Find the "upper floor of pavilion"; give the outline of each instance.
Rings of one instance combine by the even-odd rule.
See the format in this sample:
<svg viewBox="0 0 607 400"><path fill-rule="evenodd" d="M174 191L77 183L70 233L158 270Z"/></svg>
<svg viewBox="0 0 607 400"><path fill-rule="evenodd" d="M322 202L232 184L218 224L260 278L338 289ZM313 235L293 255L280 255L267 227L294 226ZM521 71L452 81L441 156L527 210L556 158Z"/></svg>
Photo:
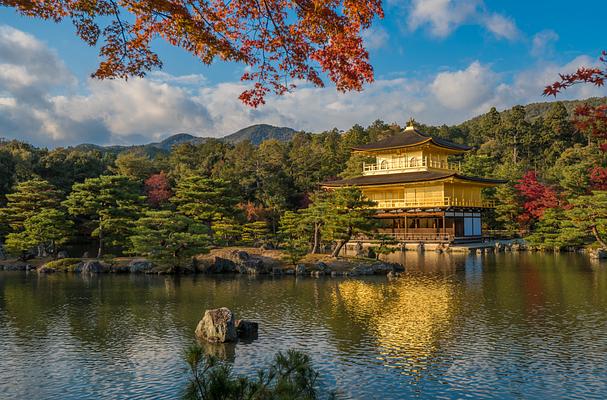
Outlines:
<svg viewBox="0 0 607 400"><path fill-rule="evenodd" d="M372 163L363 162L362 175L382 175L386 174L429 171L444 172L460 172L460 163L449 162L449 156L461 154L473 149L468 146L451 142L447 140L430 136L419 131L415 126L413 120L410 120L407 126L402 132L382 140L352 148L354 153L374 158Z"/></svg>

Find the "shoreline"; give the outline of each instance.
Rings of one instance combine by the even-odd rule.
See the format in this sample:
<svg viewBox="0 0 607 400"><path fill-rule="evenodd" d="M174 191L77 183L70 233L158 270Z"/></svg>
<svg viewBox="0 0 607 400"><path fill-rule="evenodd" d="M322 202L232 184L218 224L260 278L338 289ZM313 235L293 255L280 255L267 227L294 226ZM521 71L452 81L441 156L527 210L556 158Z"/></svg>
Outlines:
<svg viewBox="0 0 607 400"><path fill-rule="evenodd" d="M85 258L63 258L54 260L50 258L39 258L26 261L14 260L0 260L0 270L34 272L42 274L68 273L73 274L135 274L168 275L233 275L304 276L318 277L323 276L366 276L373 275L396 276L405 270L401 264L363 257L345 257L333 258L326 254L308 254L295 265L285 262L286 253L280 250L265 250L254 248L230 247L212 249L209 253L195 256L188 265L178 267L159 265L142 257L117 257L109 259Z"/></svg>

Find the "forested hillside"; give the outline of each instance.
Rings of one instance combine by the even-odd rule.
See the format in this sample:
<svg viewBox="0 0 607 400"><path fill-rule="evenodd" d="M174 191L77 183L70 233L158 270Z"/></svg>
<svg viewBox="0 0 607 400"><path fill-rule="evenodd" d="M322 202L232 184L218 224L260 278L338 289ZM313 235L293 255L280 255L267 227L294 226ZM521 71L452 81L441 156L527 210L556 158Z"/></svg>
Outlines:
<svg viewBox="0 0 607 400"><path fill-rule="evenodd" d="M333 130L315 134L302 132L292 134L291 140L267 139L257 146L249 140L232 143L216 139L175 144L170 152L151 153L141 146L118 152L107 152L91 146L46 150L16 141L0 142L0 207L8 202L6 195L16 191L19 184L41 179L58 191L58 201L65 199L77 186L88 178L119 176L130 182L129 187L156 207L168 199L178 187L192 177L212 180L206 183L211 191L224 187L229 191L231 204L241 210L236 223L264 223L272 233L277 231L282 216L287 211L306 207L320 182L342 176L360 175L362 158L350 155L351 147L375 141L400 132L401 126L377 121L367 127L356 125L344 132ZM575 202L578 197L586 195L593 188L602 188L607 181L595 168L607 166L605 157L593 135L576 129L569 112L576 102L555 102L520 106L501 112L494 110L457 126L419 126L420 130L461 143L473 145L476 149L460 159L465 174L508 179L509 184L487 191L486 196L496 199L499 205L485 228L507 230L513 233L524 233L541 228L545 210L554 208L556 213L564 212L563 205ZM91 235L91 228L85 224L78 224L82 235ZM112 180L104 180L103 185L110 185ZM591 100L605 103L606 99ZM4 224L5 233L11 230ZM0 218L8 213L0 211ZM578 243L578 237L570 243Z"/></svg>

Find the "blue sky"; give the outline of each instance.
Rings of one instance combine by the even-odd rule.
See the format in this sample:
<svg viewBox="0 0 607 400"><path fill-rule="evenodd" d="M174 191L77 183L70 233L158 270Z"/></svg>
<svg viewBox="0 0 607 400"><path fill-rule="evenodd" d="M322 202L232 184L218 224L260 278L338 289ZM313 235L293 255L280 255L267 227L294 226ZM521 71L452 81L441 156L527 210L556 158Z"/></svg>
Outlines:
<svg viewBox="0 0 607 400"><path fill-rule="evenodd" d="M99 82L88 78L98 62L97 49L88 47L75 36L73 26L67 22L59 24L20 17L8 8L0 8L0 136L19 139L50 147L89 142L101 144L125 144L150 142L180 132L219 137L254 123L267 123L312 131L320 131L333 128L346 129L356 123L366 125L377 119L403 124L410 116L430 124L458 123L486 111L492 106L502 109L518 104L545 100L541 95L541 88L555 79L558 73L595 63L599 52L607 46L601 19L607 8L605 1L586 1L583 7L571 6L571 1L384 0L385 17L364 34L377 80L360 93L338 94L331 85L321 89L304 84L287 96L269 97L266 105L258 109L247 108L238 101L238 94L245 88L239 80L244 66L232 63L221 63L205 66L183 51L159 41L153 45L165 64L163 70L154 72L144 79ZM562 98L583 98L595 95L607 95L606 90L580 86L566 93Z"/></svg>

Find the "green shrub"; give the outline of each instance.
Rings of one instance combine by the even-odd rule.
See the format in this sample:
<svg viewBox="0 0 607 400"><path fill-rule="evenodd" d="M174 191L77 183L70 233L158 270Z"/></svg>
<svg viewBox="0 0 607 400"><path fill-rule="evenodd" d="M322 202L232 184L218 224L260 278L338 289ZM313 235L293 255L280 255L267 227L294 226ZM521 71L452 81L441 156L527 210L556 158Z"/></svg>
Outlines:
<svg viewBox="0 0 607 400"><path fill-rule="evenodd" d="M39 268L42 270L52 270L66 272L73 272L78 265L82 260L78 258L63 258L65 259L60 259L48 262Z"/></svg>
<svg viewBox="0 0 607 400"><path fill-rule="evenodd" d="M185 352L185 360L190 368L191 378L184 399L198 400L207 399L211 400L268 399L290 399L311 400L319 398L319 393L315 387L318 374L312 366L309 355L293 350L277 353L273 361L267 369L257 371L255 379L242 376L234 376L230 365L204 353L204 349L199 345L194 345Z"/></svg>

